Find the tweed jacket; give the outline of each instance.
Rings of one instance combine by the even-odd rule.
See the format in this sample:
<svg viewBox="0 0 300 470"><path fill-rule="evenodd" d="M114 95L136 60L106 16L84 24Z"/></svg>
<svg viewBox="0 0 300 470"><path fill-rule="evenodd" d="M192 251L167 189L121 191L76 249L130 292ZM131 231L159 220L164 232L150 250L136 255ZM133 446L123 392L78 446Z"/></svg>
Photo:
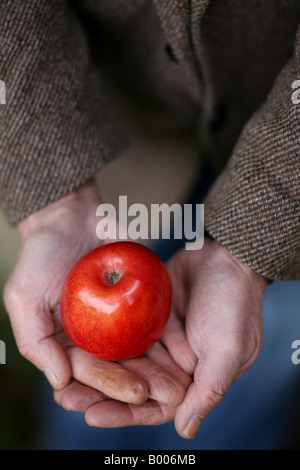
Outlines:
<svg viewBox="0 0 300 470"><path fill-rule="evenodd" d="M218 171L218 177L205 199L205 227L212 236L242 261L267 278L275 280L300 279L300 104L293 98L300 75L300 0L98 0L0 0L0 79L6 84L6 105L0 105L0 198L2 209L10 223L14 224L77 187L93 176L110 160L121 154L127 144L127 139L108 106L103 81L104 76L115 78L145 109L155 111L174 133L182 129L195 128L202 149Z"/></svg>

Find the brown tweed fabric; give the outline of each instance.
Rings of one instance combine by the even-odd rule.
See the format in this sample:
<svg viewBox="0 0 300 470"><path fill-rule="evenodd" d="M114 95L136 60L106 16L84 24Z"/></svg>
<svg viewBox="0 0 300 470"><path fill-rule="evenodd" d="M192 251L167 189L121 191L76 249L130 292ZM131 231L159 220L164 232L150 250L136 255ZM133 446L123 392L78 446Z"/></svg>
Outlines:
<svg viewBox="0 0 300 470"><path fill-rule="evenodd" d="M245 127L225 171L220 176L205 201L205 224L211 235L239 258L256 270L270 279L299 279L300 269L300 172L300 142L299 138L300 110L291 100L291 84L300 74L299 60L300 48L297 47L294 57L280 75L268 99L253 116ZM300 45L300 28L298 35Z"/></svg>
<svg viewBox="0 0 300 470"><path fill-rule="evenodd" d="M159 117L156 122L172 130L195 126L198 130L199 144L221 174L205 200L205 226L211 235L239 258L258 272L271 279L287 280L300 278L300 193L299 120L300 106L292 103L292 83L300 77L300 35L297 31L300 23L300 0L239 1L235 0L120 0L33 0L29 3L24 0L2 0L0 6L0 79L7 84L7 105L0 105L0 201L9 222L13 224L75 188L93 175L110 159L122 153L126 140L105 103L105 90L100 73L119 83L134 99Z"/></svg>
<svg viewBox="0 0 300 470"><path fill-rule="evenodd" d="M62 1L6 1L0 2L0 77L5 83L7 92L6 105L0 106L1 125L0 130L1 177L0 196L2 207L10 223L14 224L23 218L60 197L94 175L106 161L122 150L125 142L105 103L101 82L89 59L87 41L83 29L74 12Z"/></svg>

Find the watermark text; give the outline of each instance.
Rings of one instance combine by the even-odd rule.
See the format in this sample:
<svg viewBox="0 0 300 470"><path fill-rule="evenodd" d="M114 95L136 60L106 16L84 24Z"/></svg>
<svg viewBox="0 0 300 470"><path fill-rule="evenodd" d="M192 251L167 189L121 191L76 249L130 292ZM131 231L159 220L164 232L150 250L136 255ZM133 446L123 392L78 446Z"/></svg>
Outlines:
<svg viewBox="0 0 300 470"><path fill-rule="evenodd" d="M4 341L0 340L0 364L6 364L6 346Z"/></svg>
<svg viewBox="0 0 300 470"><path fill-rule="evenodd" d="M0 81L0 104L6 104L6 88L5 84L1 79Z"/></svg>
<svg viewBox="0 0 300 470"><path fill-rule="evenodd" d="M198 250L202 248L204 243L204 204L183 204L175 203L171 205L165 203L159 204L151 204L149 209L146 205L139 203L135 203L128 206L127 196L119 196L119 206L117 211L113 204L105 203L101 204L97 207L96 216L100 218L96 228L97 237L102 240L109 239L114 240L119 239L124 240L128 239L137 240L179 239L184 241L186 250Z"/></svg>
<svg viewBox="0 0 300 470"><path fill-rule="evenodd" d="M295 90L292 94L292 100L293 104L300 104L300 80L295 80L292 84L292 89Z"/></svg>

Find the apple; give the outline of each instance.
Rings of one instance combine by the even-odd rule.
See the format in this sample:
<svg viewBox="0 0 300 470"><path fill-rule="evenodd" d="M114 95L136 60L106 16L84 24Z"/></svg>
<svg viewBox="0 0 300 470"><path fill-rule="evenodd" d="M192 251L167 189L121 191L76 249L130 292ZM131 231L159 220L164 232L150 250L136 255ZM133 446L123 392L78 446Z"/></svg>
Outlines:
<svg viewBox="0 0 300 470"><path fill-rule="evenodd" d="M76 262L67 275L63 285L61 299L61 314L63 327L70 340L76 345L97 358L114 361L136 357L141 355L149 349L161 336L167 323L171 308L172 290L170 278L166 267L157 255L150 249L136 242L128 241L118 241L103 245L87 253Z"/></svg>

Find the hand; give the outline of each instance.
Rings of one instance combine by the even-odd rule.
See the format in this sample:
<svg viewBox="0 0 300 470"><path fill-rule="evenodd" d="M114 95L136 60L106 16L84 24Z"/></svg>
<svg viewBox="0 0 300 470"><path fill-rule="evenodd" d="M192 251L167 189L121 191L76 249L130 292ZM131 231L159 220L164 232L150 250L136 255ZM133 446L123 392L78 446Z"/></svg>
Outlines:
<svg viewBox="0 0 300 470"><path fill-rule="evenodd" d="M203 249L197 252L189 251L182 251L172 259L169 267L173 282L175 295L174 302L175 311L181 321L185 320L188 343L197 358L197 364L195 368L193 382L189 387L183 402L176 411L175 424L178 433L185 438L194 438L201 423L214 408L220 403L232 384L252 366L258 357L262 346L263 334L261 308L264 292L267 286L266 280L233 256L216 242L206 239ZM178 354L171 331L167 331L164 338L166 346L175 360L182 363L182 355Z"/></svg>
<svg viewBox="0 0 300 470"><path fill-rule="evenodd" d="M161 365L159 360L154 363L150 358L122 365L112 362L97 360L71 343L63 331L60 315L60 293L65 276L74 262L86 252L98 246L100 242L96 235L96 208L101 202L92 183L87 183L77 190L27 218L19 224L21 239L21 248L18 260L14 270L5 287L4 300L11 322L17 345L21 354L44 373L55 390L59 391L64 407L72 409L84 409L95 400L110 400L111 405L115 400L137 404L143 402L149 398L175 405L181 402L184 396L185 389L181 382L186 383L187 376L166 353L162 355L162 361L167 361L174 373L171 377Z"/></svg>
<svg viewBox="0 0 300 470"><path fill-rule="evenodd" d="M147 402L137 406L118 403L118 417L111 414L111 405L107 402L97 403L86 410L86 419L89 424L102 427L126 426L141 424L159 424L174 418L177 432L184 438L193 438L197 433L200 423L222 399L234 381L238 379L257 360L262 344L262 329L261 306L264 292L267 285L265 279L243 264L216 242L205 240L204 247L198 251L180 251L170 260L168 267L172 280L174 294L173 299L173 309L165 331L160 341L166 348L177 364L181 366L187 374L193 375L193 382L189 385L183 402L172 409L167 410L165 406Z"/></svg>

